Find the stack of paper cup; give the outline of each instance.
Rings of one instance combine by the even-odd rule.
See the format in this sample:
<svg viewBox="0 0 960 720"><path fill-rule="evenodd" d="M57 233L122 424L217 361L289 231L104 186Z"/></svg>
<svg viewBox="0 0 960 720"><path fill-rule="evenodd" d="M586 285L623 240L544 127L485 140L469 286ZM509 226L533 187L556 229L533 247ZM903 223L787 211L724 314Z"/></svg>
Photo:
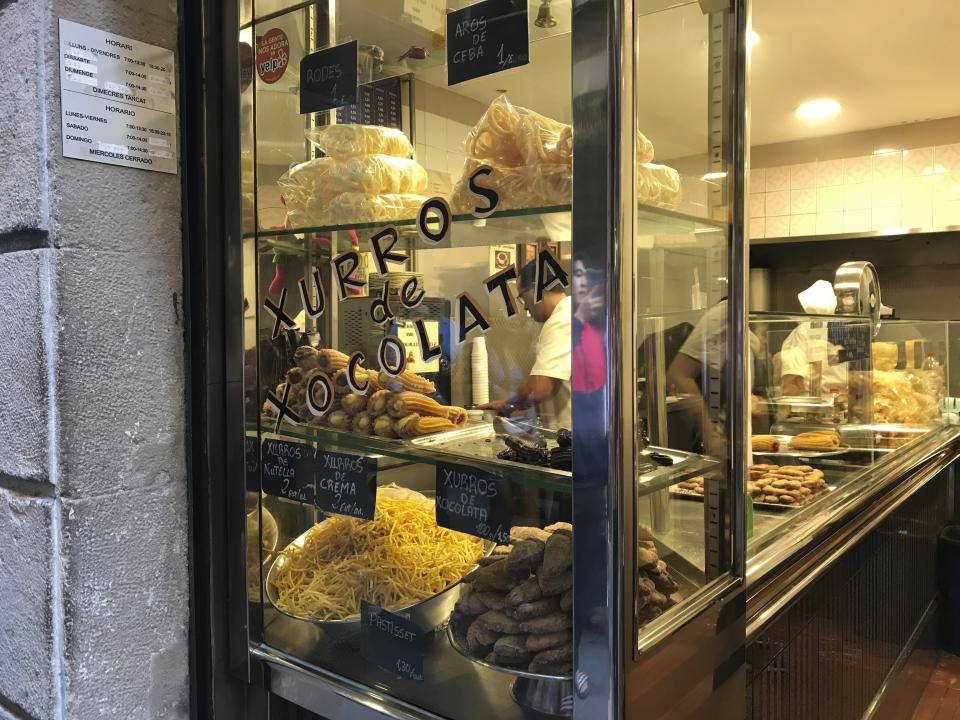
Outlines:
<svg viewBox="0 0 960 720"><path fill-rule="evenodd" d="M484 336L480 336L474 339L472 344L471 363L472 391L472 399L474 406L489 402L488 359Z"/></svg>

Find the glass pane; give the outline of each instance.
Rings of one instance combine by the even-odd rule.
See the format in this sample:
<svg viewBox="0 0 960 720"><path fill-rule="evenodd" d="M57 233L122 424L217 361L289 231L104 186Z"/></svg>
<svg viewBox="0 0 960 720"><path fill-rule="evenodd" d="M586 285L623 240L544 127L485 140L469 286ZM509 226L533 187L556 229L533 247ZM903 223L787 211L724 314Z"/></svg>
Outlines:
<svg viewBox="0 0 960 720"><path fill-rule="evenodd" d="M952 69L960 57L948 27L960 19L960 7L924 0L905 11L892 3L845 3L827 24L811 23L811 9L764 1L754 2L751 71L751 160L749 209L751 326L761 342L755 365L766 377L753 393L767 408L770 438L754 439L751 481L754 511L748 575L758 577L807 530L817 527L859 500L886 468L937 442L943 422L953 422L951 366L957 358L947 323L957 316L954 306L942 300L955 294L955 237L940 231L960 224L960 107L958 77ZM816 490L800 497L761 491L762 479L792 473L804 473L803 488ZM850 273L867 279L859 295L850 295Z"/></svg>
<svg viewBox="0 0 960 720"><path fill-rule="evenodd" d="M640 8L636 18L638 55L637 62L636 230L637 366L637 411L640 434L636 496L637 507L636 622L639 644L654 624L675 613L705 585L728 574L730 568L729 505L726 471L730 446L728 325L727 286L730 233L728 190L731 151L730 128L724 124L728 94L710 90L725 87L729 53L726 41L729 19L726 13L704 14L697 2L667 7ZM672 213L672 224L651 223L665 212ZM657 59L667 56L675 60L666 64Z"/></svg>
<svg viewBox="0 0 960 720"><path fill-rule="evenodd" d="M571 378L571 194L570 3L555 2L537 25L539 2L529 7L530 64L449 86L445 62L446 4L423 2L337 2L299 7L256 3L253 31L267 61L278 41L289 51L286 69L258 65L254 86L256 226L248 229L259 411L250 428L261 437L261 536L276 543L264 553L262 641L279 650L444 716L529 717L534 710L557 717L570 700L572 670ZM358 102L351 106L300 115L300 58L348 40L358 41ZM697 220L660 208L652 226L692 224ZM411 632L400 658L386 625Z"/></svg>

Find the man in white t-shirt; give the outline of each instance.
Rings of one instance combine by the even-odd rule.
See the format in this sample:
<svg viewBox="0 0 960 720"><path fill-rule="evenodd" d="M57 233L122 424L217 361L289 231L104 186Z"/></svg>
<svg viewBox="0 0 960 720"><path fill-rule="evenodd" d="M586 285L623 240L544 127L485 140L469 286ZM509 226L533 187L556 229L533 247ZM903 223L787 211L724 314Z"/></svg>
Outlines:
<svg viewBox="0 0 960 720"><path fill-rule="evenodd" d="M541 425L551 428L571 428L571 325L572 319L571 300L562 289L556 288L544 291L541 301L535 303L535 283L536 261L530 261L521 271L519 281L519 296L527 310L537 322L543 323L536 346L536 356L534 364L528 376L508 401L495 401L479 406L484 409L494 409L502 415L510 416L520 411L531 411L537 415Z"/></svg>
<svg viewBox="0 0 960 720"><path fill-rule="evenodd" d="M725 375L728 362L727 331L728 325L728 301L723 299L704 313L691 332L670 364L666 377L670 391L696 400L688 412L696 441L701 443L705 453L721 457L726 456L726 411L712 414L702 391L707 384L708 371L721 376ZM769 429L768 408L764 400L752 393L754 358L762 351L762 341L753 331L748 331L749 361L747 367L747 385L751 390L750 432L764 433Z"/></svg>

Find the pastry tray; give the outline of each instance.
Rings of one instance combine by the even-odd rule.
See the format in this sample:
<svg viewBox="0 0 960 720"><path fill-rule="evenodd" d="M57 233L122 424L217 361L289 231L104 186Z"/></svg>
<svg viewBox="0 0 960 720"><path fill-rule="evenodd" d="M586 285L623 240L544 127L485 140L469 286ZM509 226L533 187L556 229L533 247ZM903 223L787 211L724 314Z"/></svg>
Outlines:
<svg viewBox="0 0 960 720"><path fill-rule="evenodd" d="M752 505L756 509L760 509L783 513L788 512L794 512L809 506L826 494L836 489L836 486L828 485L827 488L818 493L805 502L800 504L777 504L761 502L754 500ZM670 487L670 494L680 499L702 502L704 496L686 488Z"/></svg>
<svg viewBox="0 0 960 720"><path fill-rule="evenodd" d="M491 423L483 422L460 429L419 437L409 441L413 446L426 448L447 453L463 459L477 458L505 466L527 469L534 467L540 472L566 478L570 477L571 471L555 469L548 466L534 465L497 458L498 453L507 449L506 443L499 439L496 431ZM547 437L547 449L557 447L556 441Z"/></svg>
<svg viewBox="0 0 960 720"><path fill-rule="evenodd" d="M665 487L699 475L703 475L719 466L720 462L710 457L673 449L656 446L648 446L638 453L638 461L648 463L654 467L647 469L641 469L638 475L638 489L647 492ZM648 458L651 453L664 454L673 460L673 465L663 466Z"/></svg>
<svg viewBox="0 0 960 720"><path fill-rule="evenodd" d="M451 646L466 658L481 666L492 669L505 674L521 678L537 680L570 681L573 676L562 676L537 673L517 668L502 666L489 662L482 658L478 658L470 654L462 644L460 638L463 634L462 628L456 627L457 621L453 615L447 627L447 633Z"/></svg>
<svg viewBox="0 0 960 720"><path fill-rule="evenodd" d="M836 449L827 451L805 450L795 450L789 449L789 445L795 436L789 435L772 435L779 440L781 449L775 452L759 451L752 451L752 455L763 457L784 457L815 458L839 455L849 452L851 449L849 445L843 445Z"/></svg>

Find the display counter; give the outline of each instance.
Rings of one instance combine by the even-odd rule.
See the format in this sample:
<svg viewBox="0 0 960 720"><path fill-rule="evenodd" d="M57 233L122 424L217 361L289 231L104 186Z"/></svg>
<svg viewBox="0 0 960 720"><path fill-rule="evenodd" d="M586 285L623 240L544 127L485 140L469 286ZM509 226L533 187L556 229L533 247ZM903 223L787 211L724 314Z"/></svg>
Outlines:
<svg viewBox="0 0 960 720"><path fill-rule="evenodd" d="M802 313L748 312L746 101L747 13L743 2L384 2L244 2L226 12L239 43L231 86L230 189L224 341L233 378L219 427L228 487L222 505L225 549L213 559L228 569L226 646L233 675L276 698L327 718L742 718L748 695L747 622L772 623L791 597L783 573L800 568L925 471L953 460L959 391L949 372L955 338L951 324L898 319L882 302L877 268L856 256L837 264L824 309Z"/></svg>

